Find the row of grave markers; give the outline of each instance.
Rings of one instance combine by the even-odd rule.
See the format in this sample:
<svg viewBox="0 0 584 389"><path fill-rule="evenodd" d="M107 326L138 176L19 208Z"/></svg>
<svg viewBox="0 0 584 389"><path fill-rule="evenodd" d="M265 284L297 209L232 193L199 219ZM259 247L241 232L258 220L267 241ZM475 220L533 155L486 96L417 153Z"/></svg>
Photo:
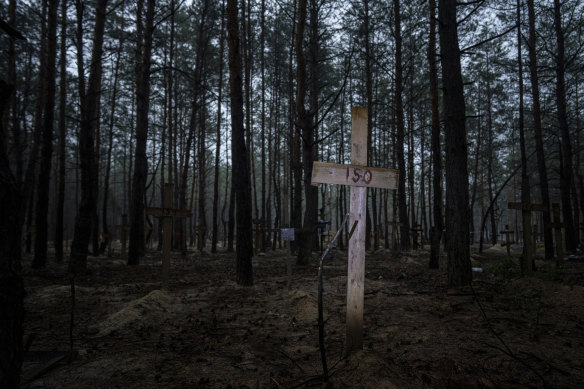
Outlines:
<svg viewBox="0 0 584 389"><path fill-rule="evenodd" d="M368 113L366 108L352 107L351 164L345 165L320 162L314 162L311 185L325 184L350 185L350 220L349 225L354 226L354 231L349 242L347 287L346 328L346 351L350 352L363 349L363 321L365 266L365 247L367 187L397 190L398 174L396 170L367 166L367 117ZM147 214L163 218L163 282L167 283L170 264L170 253L172 217L187 217L191 215L190 210L172 209L172 198L173 188L172 184L165 184L164 208L147 208ZM509 208L522 210L523 214L541 210L543 206L536 204L509 203ZM559 207L554 206L554 224L545 227L556 229L556 234L561 234L562 225L559 221ZM282 229L282 240L293 240L293 229ZM392 221L392 238L395 238L398 222ZM123 220L120 227L123 237L127 230L127 223ZM555 238L561 243L561 238ZM123 251L125 246L123 238Z"/></svg>

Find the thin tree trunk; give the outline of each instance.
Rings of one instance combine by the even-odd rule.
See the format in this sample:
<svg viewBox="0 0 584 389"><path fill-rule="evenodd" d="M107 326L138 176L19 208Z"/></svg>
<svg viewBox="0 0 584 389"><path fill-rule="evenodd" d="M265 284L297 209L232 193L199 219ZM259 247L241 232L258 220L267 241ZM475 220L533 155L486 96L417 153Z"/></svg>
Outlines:
<svg viewBox="0 0 584 389"><path fill-rule="evenodd" d="M233 182L237 204L237 237L236 260L236 282L241 285L253 285L253 272L251 259L253 254L252 234L251 187L248 160L245 142L244 127L242 81L241 62L237 0L228 0L226 8L228 39L231 107L232 131L232 166L238 166L238 174L233 174Z"/></svg>
<svg viewBox="0 0 584 389"><path fill-rule="evenodd" d="M55 211L56 221L54 240L55 252L55 258L57 262L62 262L64 257L63 243L64 237L64 214L65 192L66 164L66 149L67 137L66 114L66 81L67 74L66 70L67 62L66 58L67 54L66 38L67 24L67 0L61 0L61 29L60 52L60 76L59 91L60 95L59 110L59 126L58 131L59 135L58 152L58 171L57 206Z"/></svg>
<svg viewBox="0 0 584 389"><path fill-rule="evenodd" d="M107 225L108 209L110 177L112 158L114 123L116 117L115 112L117 97L118 83L120 62L123 45L122 35L121 34L118 43L117 55L113 73L114 75L111 101L110 110L108 134L108 144L105 175L104 182L104 194L102 210L102 230L105 238L104 243L107 244L107 237L109 233L108 223ZM122 3L122 24L121 29L124 30L124 9Z"/></svg>
<svg viewBox="0 0 584 389"><path fill-rule="evenodd" d="M225 2L223 1L221 11L221 25L219 57L219 71L218 94L218 99L216 137L215 159L213 200L212 223L212 245L211 250L213 254L217 251L218 231L218 212L219 190L220 151L221 145L222 100L223 80L223 63L224 51L225 29L225 19L224 15L225 11ZM227 185L225 189L227 192Z"/></svg>
<svg viewBox="0 0 584 389"><path fill-rule="evenodd" d="M486 86L487 100L487 181L489 202L493 202L493 135L492 112L492 93L488 81ZM491 212L490 216L491 232L491 244L496 246L497 240L497 229L495 217L495 212ZM487 68L487 72L489 72L489 54L487 53L487 60L486 64Z"/></svg>
<svg viewBox="0 0 584 389"><path fill-rule="evenodd" d="M370 35L369 0L363 0L364 10L365 14L363 24L364 24L365 46L365 62L366 84L366 94L368 114L367 127L367 147L368 165L373 167L372 129L373 131L373 92L372 69L371 63L372 51L370 40ZM367 202L366 216L366 233L365 242L366 250L371 249L371 220L369 212L369 202ZM373 225L374 231L377 231L377 218L376 189L373 188L369 191L372 199ZM375 235L374 248L378 248L378 235Z"/></svg>
<svg viewBox="0 0 584 389"><path fill-rule="evenodd" d="M439 0L439 21L441 56L442 60L445 128L446 166L446 232L449 237L447 246L448 256L448 286L459 286L468 285L472 279L470 256L469 223L468 173L467 168L467 151L465 121L465 105L461 69L456 17L456 0Z"/></svg>
<svg viewBox="0 0 584 389"><path fill-rule="evenodd" d="M518 50L518 71L519 93L519 129L520 141L521 163L521 200L523 204L531 203L530 185L527 167L527 158L525 141L524 120L524 105L522 49L521 18L521 0L517 0L517 20L518 30L517 34ZM531 212L522 212L523 232L523 255L521 262L522 272L529 275L533 269L533 264L526 261L526 258L533 258L533 249L531 228Z"/></svg>
<svg viewBox="0 0 584 389"><path fill-rule="evenodd" d="M569 251L574 251L577 245L576 234L576 229L573 216L571 194L573 183L574 172L573 163L573 153L570 139L570 135L566 105L565 65L565 45L564 32L562 26L562 21L561 4L560 0L554 0L554 25L555 29L557 46L556 65L556 95L557 111L560 133L562 161L560 173L560 191L561 195L566 249Z"/></svg>
<svg viewBox="0 0 584 389"><path fill-rule="evenodd" d="M404 116L403 101L403 84L402 51L401 21L400 8L400 0L394 0L395 27L396 53L395 86L395 99L396 127L397 131L396 138L397 142L396 147L398 168L399 172L398 187L399 217L401 223L400 232L401 237L400 242L400 246L401 250L410 250L409 234L410 230L406 198L406 170L404 154L405 142Z"/></svg>
<svg viewBox="0 0 584 389"><path fill-rule="evenodd" d="M532 107L534 126L534 132L537 160L539 176L539 182L542 202L547 209L543 216L544 225L551 223L550 208L550 200L548 182L543 142L540 102L539 79L537 71L537 65L535 19L534 0L528 0L529 38L529 67L530 71L533 103ZM544 236L545 258L551 260L554 256L552 229L544 228Z"/></svg>

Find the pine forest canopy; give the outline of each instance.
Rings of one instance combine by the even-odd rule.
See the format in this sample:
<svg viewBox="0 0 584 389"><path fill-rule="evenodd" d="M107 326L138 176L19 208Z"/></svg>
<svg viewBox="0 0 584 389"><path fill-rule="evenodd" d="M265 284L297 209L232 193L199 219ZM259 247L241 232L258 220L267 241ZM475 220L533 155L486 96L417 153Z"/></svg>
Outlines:
<svg viewBox="0 0 584 389"><path fill-rule="evenodd" d="M568 251L576 246L584 200L581 155L583 47L584 3L578 0L560 2L520 1L519 6L498 0L473 2L425 1L241 0L236 3L245 150L250 179L252 217L270 228L292 227L310 231L319 216L337 226L348 207L347 189L341 186L308 187L313 161L350 164L350 106L369 108L368 165L400 169L400 194L382 188L368 191L367 246L377 246L388 221L400 219L402 236L417 225L426 239L435 223L435 200L442 204L442 189L448 193L449 157L449 152L447 98L454 92L442 80L447 78L444 58L450 50L461 67L464 97L463 130L466 137L465 158L469 209L468 224L471 242L495 241L505 225L522 230L520 216L506 207L507 202L522 200L520 127L524 127L525 162L532 202L561 202L566 231L565 246ZM89 242L92 252L99 252L99 234L113 233L127 213L131 231L128 263L138 263L147 240L161 241L161 222L144 214L145 207L162 205L164 183L174 183L173 207L193 210L189 220L173 222L180 236L173 244L183 250L195 240L201 251L208 236L214 252L224 236L233 249L234 201L232 181L245 166L233 166L232 116L228 35L225 1L80 1L50 0L39 2L9 0L0 5L1 18L6 27L0 37L2 50L1 75L15 87L3 120L11 169L23 192L24 249L35 251L35 265L44 266L48 241L54 241L57 258L63 258L63 240L80 249L79 267L83 269L83 247ZM438 10L455 9L457 45L443 47L447 24ZM437 138L432 137L432 66L437 75ZM544 226L543 214L534 214L534 224ZM26 42L10 35L10 28L24 35ZM268 248L272 239L267 232L261 247ZM537 37L530 39L531 21Z"/></svg>

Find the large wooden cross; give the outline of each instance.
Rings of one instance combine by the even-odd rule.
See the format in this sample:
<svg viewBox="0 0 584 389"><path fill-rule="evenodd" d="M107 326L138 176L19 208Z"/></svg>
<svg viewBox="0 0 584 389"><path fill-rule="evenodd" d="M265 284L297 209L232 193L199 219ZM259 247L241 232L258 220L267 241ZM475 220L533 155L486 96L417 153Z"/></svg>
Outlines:
<svg viewBox="0 0 584 389"><path fill-rule="evenodd" d="M554 229L555 233L556 253L556 266L559 267L564 256L563 249L562 233L562 229L565 228L564 223L561 222L560 211L560 203L552 203L552 208L553 222L546 224L545 228L550 228Z"/></svg>
<svg viewBox="0 0 584 389"><path fill-rule="evenodd" d="M348 257L346 331L346 352L361 350L363 346L363 317L364 295L365 249L367 187L373 187L391 189L397 189L398 174L396 170L370 167L367 166L367 109L354 107L351 109L352 123L351 165L315 162L313 167L311 184L316 185L321 183L345 185L350 185L350 226L357 224L349 242Z"/></svg>
<svg viewBox="0 0 584 389"><path fill-rule="evenodd" d="M124 214L122 216L122 220L121 224L116 226L116 229L121 231L121 235L120 238L121 242L122 258L126 259L127 251L126 252L127 244L127 234L130 228L130 227L127 222L127 216L128 215Z"/></svg>
<svg viewBox="0 0 584 389"><path fill-rule="evenodd" d="M170 266L170 258L172 229L172 221L173 217L189 217L192 215L190 209L183 210L172 208L174 187L172 183L165 183L164 188L164 205L162 208L156 207L150 207L146 208L146 213L153 216L163 218L163 236L162 249L163 253L162 264L162 270L163 284L167 286Z"/></svg>
<svg viewBox="0 0 584 389"><path fill-rule="evenodd" d="M500 233L505 234L505 244L508 256L511 257L510 246L511 246L511 242L510 235L513 234L514 234L514 230L511 230L508 225L505 225L505 229L501 231L500 232ZM529 242L525 242L525 244L529 244Z"/></svg>
<svg viewBox="0 0 584 389"><path fill-rule="evenodd" d="M508 202L508 208L522 211L523 228L525 233L524 240L524 256L523 260L524 262L523 271L530 276L533 272L533 267L532 260L534 253L532 253L532 243L525 240L531 239L531 212L538 211L547 212L548 210L544 204L536 204L529 202L525 203L519 202Z"/></svg>

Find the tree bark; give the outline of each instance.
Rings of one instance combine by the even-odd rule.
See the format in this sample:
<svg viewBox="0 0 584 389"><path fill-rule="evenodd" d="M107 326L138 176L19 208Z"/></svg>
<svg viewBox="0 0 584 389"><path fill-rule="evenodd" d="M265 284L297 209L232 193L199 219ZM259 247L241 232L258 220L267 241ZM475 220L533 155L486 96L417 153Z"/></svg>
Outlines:
<svg viewBox="0 0 584 389"><path fill-rule="evenodd" d="M21 238L23 214L20 210L22 203L22 198L17 180L11 172L7 148L8 135L3 127L3 117L9 103L11 94L14 87L0 79L0 302L0 318L0 350L0 388L20 388L20 375L23 356L22 338L23 332L24 308L23 300L24 296L24 288L21 270Z"/></svg>
<svg viewBox="0 0 584 389"><path fill-rule="evenodd" d="M229 62L231 106L232 136L232 167L238 166L238 173L233 175L233 184L235 193L237 226L236 271L236 280L239 285L253 286L253 272L251 259L253 255L252 232L252 210L250 174L245 139L245 130L244 126L241 60L237 0L228 0L226 12L227 20Z"/></svg>
<svg viewBox="0 0 584 389"><path fill-rule="evenodd" d="M216 137L215 159L213 200L212 223L212 241L211 252L214 253L217 251L218 232L218 213L219 191L219 181L220 159L221 138L222 106L223 76L224 41L225 39L225 2L223 1L221 11L221 30L220 37L219 62L218 99ZM227 192L227 187L224 188Z"/></svg>
<svg viewBox="0 0 584 389"><path fill-rule="evenodd" d="M107 0L97 0L96 5L96 18L89 78L87 92L83 92L81 99L81 120L79 132L79 155L81 175L81 199L75 221L74 233L69 262L69 271L74 274L86 270L88 248L92 227L95 218L97 202L97 194L94 190L94 183L97 179L97 174L95 162L95 152L94 145L96 128L99 120L98 103L101 92L103 39L106 13ZM80 92L84 87L84 81L80 79ZM78 12L82 6L77 2ZM82 41L77 44L82 45Z"/></svg>
<svg viewBox="0 0 584 389"><path fill-rule="evenodd" d="M534 0L528 0L529 38L528 47L529 45L529 66L531 79L532 99L532 109L534 125L534 132L540 188L542 202L547 209L543 216L544 225L551 223L550 208L550 200L548 182L543 142L540 102L539 79L537 71L536 36L535 23ZM552 229L544 228L545 259L552 259L554 256Z"/></svg>
<svg viewBox="0 0 584 389"><path fill-rule="evenodd" d="M469 213L467 153L465 122L465 105L460 60L460 53L457 30L456 9L456 0L439 0L439 24L443 79L446 161L446 233L449 237L447 246L448 258L448 286L461 286L470 284L472 278L470 257L469 224Z"/></svg>
<svg viewBox="0 0 584 389"><path fill-rule="evenodd" d="M518 72L519 94L519 128L520 142L521 164L521 200L523 204L527 204L531 203L530 185L527 167L527 160L524 124L523 74L522 51L521 16L521 0L517 0L517 20L518 30L517 34L518 50ZM523 256L521 262L522 274L531 274L533 270L533 264L525 259L533 258L532 229L531 213L527 212L522 212L523 234Z"/></svg>
<svg viewBox="0 0 584 389"><path fill-rule="evenodd" d="M554 25L556 36L557 47L556 64L556 97L558 121L560 131L561 147L562 152L561 155L562 160L560 174L560 190L561 196L566 249L569 251L574 251L577 245L576 232L578 227L574 225L571 194L573 183L574 172L573 163L573 153L570 139L570 135L566 105L565 64L565 43L564 32L562 26L562 21L561 4L560 0L554 0Z"/></svg>
<svg viewBox="0 0 584 389"><path fill-rule="evenodd" d="M410 230L406 197L406 170L404 153L405 143L405 132L403 100L403 79L402 56L401 16L400 13L400 0L394 0L395 28L396 61L395 78L395 99L396 129L396 142L397 160L399 173L398 186L399 220L402 224L400 228L400 250L410 250L410 242L409 238Z"/></svg>
<svg viewBox="0 0 584 389"><path fill-rule="evenodd" d="M36 228L34 254L32 265L33 268L45 268L47 258L48 232L49 189L51 170L53 149L54 115L56 84L56 56L57 52L56 37L58 0L48 0L48 15L47 38L46 65L44 74L44 78L41 82L43 86L43 99L44 103L43 112L43 120L42 143L40 165L38 180L35 222Z"/></svg>
<svg viewBox="0 0 584 389"><path fill-rule="evenodd" d="M115 111L117 99L118 82L119 74L120 62L123 46L123 35L121 35L118 41L117 56L115 62L114 69L112 93L108 129L108 143L106 163L106 170L104 179L102 217L102 230L105 238L110 233L107 222L109 193L109 186L112 158L114 123L116 118ZM124 7L122 3L122 24L121 29L124 30ZM107 245L107 237L103 242Z"/></svg>
<svg viewBox="0 0 584 389"><path fill-rule="evenodd" d="M137 31L136 80L136 139L134 165L134 171L132 181L132 199L130 216L131 220L128 259L128 265L138 265L145 249L144 226L144 203L148 165L146 153L146 147L148 131L148 118L150 99L150 67L152 46L153 24L155 0L148 0L146 14L145 26L142 26L142 13L144 0L139 0L137 16Z"/></svg>
<svg viewBox="0 0 584 389"><path fill-rule="evenodd" d="M67 71L66 73L67 58L66 34L67 28L67 0L61 0L61 22L60 57L60 76L59 91L60 95L59 110L59 126L58 131L59 135L58 152L58 173L57 204L55 212L56 216L56 223L54 240L56 262L61 262L64 257L63 243L64 237L64 211L66 168L66 149L67 137L66 114L66 84Z"/></svg>

